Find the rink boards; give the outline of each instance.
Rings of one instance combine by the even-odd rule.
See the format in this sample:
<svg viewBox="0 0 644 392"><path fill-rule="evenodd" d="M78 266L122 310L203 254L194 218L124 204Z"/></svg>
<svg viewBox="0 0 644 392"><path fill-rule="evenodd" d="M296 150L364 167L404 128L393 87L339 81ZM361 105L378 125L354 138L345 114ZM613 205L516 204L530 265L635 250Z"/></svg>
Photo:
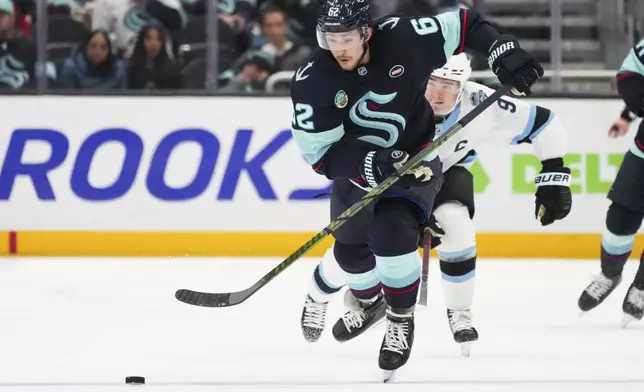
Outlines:
<svg viewBox="0 0 644 392"><path fill-rule="evenodd" d="M330 190L330 181L314 173L302 157L291 136L292 104L288 98L136 97L2 97L0 103L6 112L0 127L0 254L38 255L221 256L287 256L328 223L328 197L314 198ZM534 99L530 102L550 108L558 115L569 133L569 153L566 159L572 171L573 210L567 219L545 228L534 220L534 177L541 166L530 145L508 146L491 142L478 150L479 159L472 168L475 177L477 238L480 257L588 258L597 256L608 202L605 196L633 136L609 140L606 132L623 108L619 100ZM332 243L328 240L309 254L318 256ZM639 237L634 252L638 254L644 243ZM294 120L307 122L300 112Z"/></svg>

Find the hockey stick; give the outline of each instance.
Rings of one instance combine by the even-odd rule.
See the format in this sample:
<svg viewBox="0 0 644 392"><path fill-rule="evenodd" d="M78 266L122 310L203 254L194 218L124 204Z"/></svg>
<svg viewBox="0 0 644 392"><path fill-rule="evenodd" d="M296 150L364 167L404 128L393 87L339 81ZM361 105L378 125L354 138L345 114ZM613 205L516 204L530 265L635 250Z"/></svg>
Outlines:
<svg viewBox="0 0 644 392"><path fill-rule="evenodd" d="M429 227L426 227L423 234L424 236L424 241L422 261L421 276L420 296L418 301L418 305L425 307L427 307L427 298L429 265L429 261L431 248L431 236Z"/></svg>
<svg viewBox="0 0 644 392"><path fill-rule="evenodd" d="M192 305L206 307L225 307L237 305L243 302L253 295L324 239L350 219L397 182L399 178L419 166L424 158L435 151L455 134L472 121L513 87L505 85L482 102L451 127L442 135L411 158L394 174L388 177L380 184L369 192L332 222L251 286L241 291L228 293L208 293L182 289L178 290L175 294L176 300Z"/></svg>

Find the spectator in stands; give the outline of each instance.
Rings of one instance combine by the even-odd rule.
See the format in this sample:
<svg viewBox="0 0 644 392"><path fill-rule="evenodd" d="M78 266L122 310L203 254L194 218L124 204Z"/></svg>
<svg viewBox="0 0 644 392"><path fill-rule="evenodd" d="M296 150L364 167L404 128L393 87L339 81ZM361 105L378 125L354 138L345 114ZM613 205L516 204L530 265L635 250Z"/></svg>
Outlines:
<svg viewBox="0 0 644 392"><path fill-rule="evenodd" d="M218 0L218 14L225 15L236 16L244 22L241 24L246 24L254 17L257 6L257 0ZM207 11L206 6L206 0L180 0L185 10L190 13L197 16L201 16L205 15Z"/></svg>
<svg viewBox="0 0 644 392"><path fill-rule="evenodd" d="M174 33L182 29L186 22L185 13L179 0L95 0L95 4L92 17L92 30L103 30L116 35L116 46L119 53L123 58L128 58L131 54L139 32L143 27L153 20L158 22L166 28L170 33Z"/></svg>
<svg viewBox="0 0 644 392"><path fill-rule="evenodd" d="M318 46L315 30L317 23L317 18L322 0L272 0L272 3L284 12L287 16L289 30L292 42L302 43L311 48ZM271 2L266 2L261 6L269 6Z"/></svg>
<svg viewBox="0 0 644 392"><path fill-rule="evenodd" d="M15 19L15 26L25 37L32 38L32 29L34 20L35 6L35 0L14 0L14 10L16 11L14 15Z"/></svg>
<svg viewBox="0 0 644 392"><path fill-rule="evenodd" d="M222 91L227 92L259 92L264 91L267 79L274 71L274 60L271 55L263 52L255 51L247 54L240 66L240 70Z"/></svg>
<svg viewBox="0 0 644 392"><path fill-rule="evenodd" d="M174 59L171 49L171 44L163 27L156 24L152 24L143 28L139 34L130 62L128 70L128 88L133 89L182 89L182 77L178 66Z"/></svg>
<svg viewBox="0 0 644 392"><path fill-rule="evenodd" d="M48 6L48 15L61 14L67 14L71 16L75 19L90 25L91 23L91 6L93 2L92 0L47 0Z"/></svg>
<svg viewBox="0 0 644 392"><path fill-rule="evenodd" d="M15 89L26 88L35 86L35 65L37 56L35 43L30 39L25 37L16 29L15 16L15 8L12 0L0 0L0 88L5 89Z"/></svg>
<svg viewBox="0 0 644 392"><path fill-rule="evenodd" d="M121 60L113 53L112 44L106 31L98 30L90 33L86 39L71 56L65 62L58 80L59 86L63 88L87 90L103 90L124 89L126 86L126 75L125 66Z"/></svg>
<svg viewBox="0 0 644 392"><path fill-rule="evenodd" d="M261 51L269 54L275 58L275 69L281 71L289 71L296 70L307 57L311 53L311 49L303 45L294 43L287 38L287 27L286 14L275 6L270 6L263 9L260 15L260 20L261 30L264 38L267 42L259 48Z"/></svg>

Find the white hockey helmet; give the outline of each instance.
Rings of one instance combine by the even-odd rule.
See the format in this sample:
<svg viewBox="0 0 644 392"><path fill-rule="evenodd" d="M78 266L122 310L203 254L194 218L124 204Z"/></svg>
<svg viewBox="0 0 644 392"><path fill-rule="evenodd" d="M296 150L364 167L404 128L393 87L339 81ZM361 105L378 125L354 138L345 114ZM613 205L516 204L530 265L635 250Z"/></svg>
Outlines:
<svg viewBox="0 0 644 392"><path fill-rule="evenodd" d="M472 71L469 58L465 53L462 53L457 55L452 56L442 68L437 69L432 72L431 76L456 81L460 83L460 92L457 97L455 104L455 106L459 103L462 97L465 84L471 76Z"/></svg>

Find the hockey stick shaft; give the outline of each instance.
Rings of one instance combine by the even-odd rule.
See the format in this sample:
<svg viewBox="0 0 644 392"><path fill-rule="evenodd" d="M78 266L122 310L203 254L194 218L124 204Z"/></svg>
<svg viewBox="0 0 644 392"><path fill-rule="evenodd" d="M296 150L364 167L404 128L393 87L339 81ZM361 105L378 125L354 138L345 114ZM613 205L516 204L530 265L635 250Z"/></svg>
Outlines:
<svg viewBox="0 0 644 392"><path fill-rule="evenodd" d="M423 234L424 236L424 242L422 259L421 274L421 282L419 299L418 304L425 307L427 306L428 296L428 284L429 264L431 248L431 236L430 229L426 227Z"/></svg>
<svg viewBox="0 0 644 392"><path fill-rule="evenodd" d="M439 137L407 161L398 171L387 178L375 188L370 191L319 232L250 287L242 291L230 293L206 293L189 290L181 289L175 293L175 297L182 302L197 306L214 307L226 307L240 304L258 291L328 236L340 227L348 220L361 211L393 185L403 176L420 165L425 157L435 152L455 134L472 121L511 89L510 85L505 85L482 102Z"/></svg>

